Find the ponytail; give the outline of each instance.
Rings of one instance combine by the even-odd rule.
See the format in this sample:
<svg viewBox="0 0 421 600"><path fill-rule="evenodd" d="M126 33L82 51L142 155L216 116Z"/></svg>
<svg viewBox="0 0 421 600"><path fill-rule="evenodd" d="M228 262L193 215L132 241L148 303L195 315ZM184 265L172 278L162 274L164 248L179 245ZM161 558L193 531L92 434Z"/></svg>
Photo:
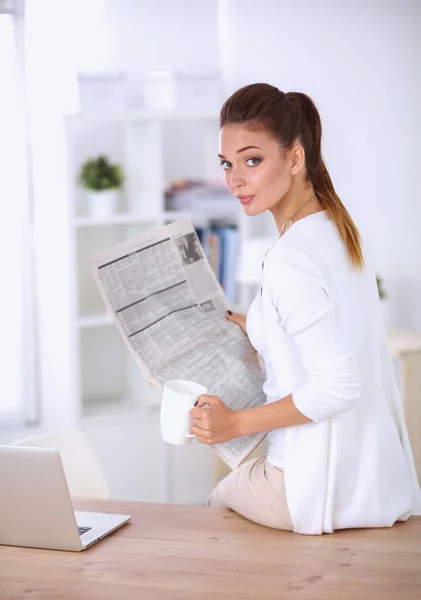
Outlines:
<svg viewBox="0 0 421 600"><path fill-rule="evenodd" d="M319 167L315 173L310 178L315 192L321 204L334 222L339 232L346 249L348 257L352 267L362 271L365 265L362 250L360 234L349 213L336 193L329 174L323 161L321 160Z"/></svg>
<svg viewBox="0 0 421 600"><path fill-rule="evenodd" d="M303 145L306 155L306 166L308 175L320 203L334 222L339 232L346 249L351 267L362 271L365 265L362 250L360 234L349 213L341 201L334 188L332 181L322 158L321 149L322 126L320 117L317 109L310 97L305 94L296 92L290 92L286 94L295 110L295 115L301 130L300 140Z"/></svg>

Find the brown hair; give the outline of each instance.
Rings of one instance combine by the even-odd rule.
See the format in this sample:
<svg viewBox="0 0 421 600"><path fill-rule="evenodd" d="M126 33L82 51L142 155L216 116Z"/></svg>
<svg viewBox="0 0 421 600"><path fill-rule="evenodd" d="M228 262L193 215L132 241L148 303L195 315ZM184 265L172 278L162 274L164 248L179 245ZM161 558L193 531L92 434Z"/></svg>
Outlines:
<svg viewBox="0 0 421 600"><path fill-rule="evenodd" d="M322 158L321 147L322 126L318 110L310 97L303 93L293 92L284 93L277 88L268 84L257 83L246 86L238 90L225 101L220 112L220 127L230 124L247 124L254 128L262 127L272 134L284 149L289 149L298 141L304 147L307 175L321 204L335 223L345 246L352 267L362 270L364 265L360 234L351 217L336 193L330 177Z"/></svg>

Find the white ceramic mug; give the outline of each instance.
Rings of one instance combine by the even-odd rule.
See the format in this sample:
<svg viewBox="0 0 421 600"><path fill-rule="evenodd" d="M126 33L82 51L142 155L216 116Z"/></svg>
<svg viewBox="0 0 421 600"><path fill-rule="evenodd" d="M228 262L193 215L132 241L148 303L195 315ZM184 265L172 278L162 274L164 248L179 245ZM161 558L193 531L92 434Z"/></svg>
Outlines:
<svg viewBox="0 0 421 600"><path fill-rule="evenodd" d="M185 380L170 380L165 383L162 398L160 418L162 439L171 444L182 445L190 443L195 436L190 433L190 411L193 407L199 396L207 393L206 388L199 384Z"/></svg>

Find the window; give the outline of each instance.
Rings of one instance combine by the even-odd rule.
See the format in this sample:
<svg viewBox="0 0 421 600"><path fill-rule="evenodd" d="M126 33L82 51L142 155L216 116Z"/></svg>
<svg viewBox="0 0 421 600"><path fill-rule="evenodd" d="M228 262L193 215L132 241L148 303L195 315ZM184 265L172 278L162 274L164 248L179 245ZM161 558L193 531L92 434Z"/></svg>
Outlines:
<svg viewBox="0 0 421 600"><path fill-rule="evenodd" d="M21 10L23 2L0 1L0 214L0 361L0 426L35 420L36 396L35 374L34 297L32 279L32 235L28 167L28 148L26 136L26 118L24 86L23 17Z"/></svg>

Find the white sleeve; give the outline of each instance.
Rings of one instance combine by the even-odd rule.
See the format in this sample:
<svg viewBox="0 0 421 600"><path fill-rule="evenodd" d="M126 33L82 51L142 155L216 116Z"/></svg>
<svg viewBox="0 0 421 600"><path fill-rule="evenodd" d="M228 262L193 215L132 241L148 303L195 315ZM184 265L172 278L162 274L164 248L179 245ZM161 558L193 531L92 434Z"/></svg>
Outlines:
<svg viewBox="0 0 421 600"><path fill-rule="evenodd" d="M280 319L280 325L292 339L299 352L307 377L306 384L292 393L294 403L299 411L314 422L319 422L353 408L359 397L359 375L355 359L352 353L346 348L336 321L332 297L327 281L322 272L311 259L299 251L282 248L272 254L268 271L268 278L272 299Z"/></svg>

